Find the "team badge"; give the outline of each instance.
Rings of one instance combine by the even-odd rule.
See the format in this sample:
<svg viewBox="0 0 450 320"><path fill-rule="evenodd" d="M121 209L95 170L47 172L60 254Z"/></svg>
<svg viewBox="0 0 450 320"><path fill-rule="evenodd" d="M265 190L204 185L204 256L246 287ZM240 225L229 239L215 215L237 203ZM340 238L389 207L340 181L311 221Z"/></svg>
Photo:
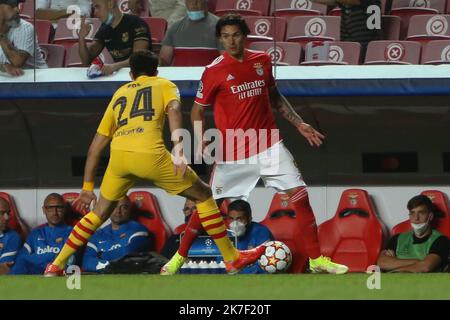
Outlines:
<svg viewBox="0 0 450 320"><path fill-rule="evenodd" d="M122 42L124 42L124 43L128 42L129 38L129 36L128 32L126 32L122 34Z"/></svg>
<svg viewBox="0 0 450 320"><path fill-rule="evenodd" d="M349 194L348 197L349 197L349 201L352 206L356 206L358 202L357 200L358 196L357 194Z"/></svg>
<svg viewBox="0 0 450 320"><path fill-rule="evenodd" d="M63 242L63 238L61 237L57 238L56 238L55 242L58 243L59 243Z"/></svg>
<svg viewBox="0 0 450 320"><path fill-rule="evenodd" d="M216 192L217 194L221 194L223 191L223 187L216 187Z"/></svg>
<svg viewBox="0 0 450 320"><path fill-rule="evenodd" d="M254 66L255 70L256 68L256 72L259 76L263 76L264 75L264 71L263 67L261 63L255 63Z"/></svg>

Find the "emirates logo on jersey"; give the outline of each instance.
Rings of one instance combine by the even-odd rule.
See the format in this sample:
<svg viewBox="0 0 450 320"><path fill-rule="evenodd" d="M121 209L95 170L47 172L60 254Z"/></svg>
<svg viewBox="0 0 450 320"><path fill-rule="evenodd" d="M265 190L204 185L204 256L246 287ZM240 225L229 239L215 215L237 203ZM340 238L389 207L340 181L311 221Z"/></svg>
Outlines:
<svg viewBox="0 0 450 320"><path fill-rule="evenodd" d="M241 84L237 85L234 85L230 87L233 94L238 94L239 100L242 100L246 98L257 96L262 94L262 89L265 85L266 84L264 80L254 80L256 81L249 82L245 82Z"/></svg>

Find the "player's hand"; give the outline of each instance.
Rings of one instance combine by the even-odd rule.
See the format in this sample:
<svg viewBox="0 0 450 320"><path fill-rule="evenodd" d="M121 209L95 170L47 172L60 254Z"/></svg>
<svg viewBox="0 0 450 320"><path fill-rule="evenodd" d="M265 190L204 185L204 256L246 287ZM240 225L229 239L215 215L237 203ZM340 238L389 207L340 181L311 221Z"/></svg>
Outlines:
<svg viewBox="0 0 450 320"><path fill-rule="evenodd" d="M396 255L394 251L392 250L384 250L384 255L390 257L396 257Z"/></svg>
<svg viewBox="0 0 450 320"><path fill-rule="evenodd" d="M307 123L303 122L297 128L300 133L306 138L311 146L315 146L319 147L323 143L323 139L326 137L320 133Z"/></svg>
<svg viewBox="0 0 450 320"><path fill-rule="evenodd" d="M23 69L14 66L8 63L6 63L5 65L4 63L4 68L7 73L12 76L20 76L24 74L24 73Z"/></svg>
<svg viewBox="0 0 450 320"><path fill-rule="evenodd" d="M0 263L0 275L6 274L9 273L11 266L15 263L13 262L8 262L4 263Z"/></svg>
<svg viewBox="0 0 450 320"><path fill-rule="evenodd" d="M83 40L88 36L91 30L92 27L93 26L88 23L86 23L86 21L85 17L83 17L81 18L79 34L79 38Z"/></svg>
<svg viewBox="0 0 450 320"><path fill-rule="evenodd" d="M81 211L85 210L89 210L92 203L92 207L94 207L96 203L97 199L96 194L92 191L82 190L80 193L79 197L74 201L74 205L77 210Z"/></svg>
<svg viewBox="0 0 450 320"><path fill-rule="evenodd" d="M101 69L103 75L110 75L114 73L117 69L114 64L104 64L102 68Z"/></svg>
<svg viewBox="0 0 450 320"><path fill-rule="evenodd" d="M179 171L184 179L184 177L188 166L187 161L187 160L184 156L177 156L173 157L173 162L174 174L177 176Z"/></svg>

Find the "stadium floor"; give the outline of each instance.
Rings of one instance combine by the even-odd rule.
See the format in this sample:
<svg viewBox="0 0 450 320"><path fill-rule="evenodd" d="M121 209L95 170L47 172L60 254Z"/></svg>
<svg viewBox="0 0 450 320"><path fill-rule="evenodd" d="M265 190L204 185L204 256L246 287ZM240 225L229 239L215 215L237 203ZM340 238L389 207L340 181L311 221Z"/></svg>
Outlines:
<svg viewBox="0 0 450 320"><path fill-rule="evenodd" d="M14 299L120 299L183 300L187 299L198 300L229 300L252 299L273 300L282 299L286 300L311 299L364 299L368 300L377 299L450 299L450 274L381 274L381 289L368 290L367 286L368 274L352 274L340 276L330 275L313 275L309 274L295 275L250 275L245 276L209 275L178 275L170 277L155 275L88 275L81 277L81 290L69 290L65 283L71 278L44 278L40 276L0 276L0 300Z"/></svg>

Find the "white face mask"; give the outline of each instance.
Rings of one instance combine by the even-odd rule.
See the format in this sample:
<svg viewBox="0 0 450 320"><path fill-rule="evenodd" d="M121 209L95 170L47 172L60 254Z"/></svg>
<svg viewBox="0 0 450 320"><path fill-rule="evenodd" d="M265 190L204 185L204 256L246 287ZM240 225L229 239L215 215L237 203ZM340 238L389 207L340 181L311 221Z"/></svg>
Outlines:
<svg viewBox="0 0 450 320"><path fill-rule="evenodd" d="M428 226L429 222L426 222L422 223L418 223L420 224L412 223L411 224L411 225L415 234L419 236L423 234L426 230Z"/></svg>
<svg viewBox="0 0 450 320"><path fill-rule="evenodd" d="M245 234L246 228L246 224L243 223L236 220L235 220L230 223L230 228L234 233L235 231L236 236L239 237Z"/></svg>

